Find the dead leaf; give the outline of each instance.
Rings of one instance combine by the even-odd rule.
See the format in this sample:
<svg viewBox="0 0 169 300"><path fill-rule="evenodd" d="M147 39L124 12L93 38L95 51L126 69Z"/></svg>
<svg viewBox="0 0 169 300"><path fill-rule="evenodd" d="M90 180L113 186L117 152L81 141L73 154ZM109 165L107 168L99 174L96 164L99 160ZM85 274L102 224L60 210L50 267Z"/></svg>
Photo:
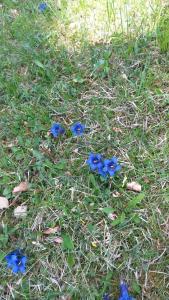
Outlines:
<svg viewBox="0 0 169 300"><path fill-rule="evenodd" d="M21 182L20 184L13 189L13 193L24 192L28 190L28 182Z"/></svg>
<svg viewBox="0 0 169 300"><path fill-rule="evenodd" d="M137 192L141 192L141 185L139 183L132 181L134 182L127 183L127 189L133 191Z"/></svg>
<svg viewBox="0 0 169 300"><path fill-rule="evenodd" d="M114 196L112 197L116 197L114 198L120 197L121 194L117 191L115 191L112 195Z"/></svg>
<svg viewBox="0 0 169 300"><path fill-rule="evenodd" d="M4 147L11 148L17 145L18 143L18 139L17 138L13 140L9 142L10 141L3 141L3 144L6 146Z"/></svg>
<svg viewBox="0 0 169 300"><path fill-rule="evenodd" d="M43 231L44 234L47 235L53 234L57 232L61 232L59 231L61 230L59 226L55 226L57 227L49 228Z"/></svg>
<svg viewBox="0 0 169 300"><path fill-rule="evenodd" d="M109 213L108 216L109 219L113 221L114 220L117 218L117 215L113 213Z"/></svg>
<svg viewBox="0 0 169 300"><path fill-rule="evenodd" d="M28 66L21 66L19 70L19 74L22 76L26 76L28 71Z"/></svg>
<svg viewBox="0 0 169 300"><path fill-rule="evenodd" d="M63 243L63 239L60 237L58 237L54 239L54 242L57 244L62 244Z"/></svg>
<svg viewBox="0 0 169 300"><path fill-rule="evenodd" d="M71 297L69 296L62 296L57 300L71 300Z"/></svg>
<svg viewBox="0 0 169 300"><path fill-rule="evenodd" d="M77 148L73 150L74 153L78 153L79 151L79 149Z"/></svg>
<svg viewBox="0 0 169 300"><path fill-rule="evenodd" d="M0 209L8 208L9 207L9 203L8 199L4 197L0 197Z"/></svg>
<svg viewBox="0 0 169 300"><path fill-rule="evenodd" d="M25 205L21 205L23 206L19 206L14 209L14 216L17 218L23 218L27 216L27 206Z"/></svg>
<svg viewBox="0 0 169 300"><path fill-rule="evenodd" d="M113 127L112 129L113 131L122 133L122 129L121 128Z"/></svg>
<svg viewBox="0 0 169 300"><path fill-rule="evenodd" d="M146 177L143 177L144 182L148 184L149 182L150 184L150 179L149 178L145 176Z"/></svg>
<svg viewBox="0 0 169 300"><path fill-rule="evenodd" d="M18 15L19 17L19 11L16 9L11 9L10 12L11 17L16 18Z"/></svg>
<svg viewBox="0 0 169 300"><path fill-rule="evenodd" d="M121 75L123 79L128 80L127 75L125 73L121 73L123 74Z"/></svg>

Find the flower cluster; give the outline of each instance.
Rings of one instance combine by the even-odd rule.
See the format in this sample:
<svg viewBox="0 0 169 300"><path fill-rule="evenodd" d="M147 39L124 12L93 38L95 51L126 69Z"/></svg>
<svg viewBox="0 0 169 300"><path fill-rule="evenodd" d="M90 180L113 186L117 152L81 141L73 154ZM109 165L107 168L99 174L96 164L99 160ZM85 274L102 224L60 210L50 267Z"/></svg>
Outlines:
<svg viewBox="0 0 169 300"><path fill-rule="evenodd" d="M87 163L92 171L97 171L99 175L100 175L103 177L111 176L111 177L115 175L121 168L121 167L118 163L118 159L115 157L110 158L112 159L103 159L101 154L90 153L89 157L87 161Z"/></svg>
<svg viewBox="0 0 169 300"><path fill-rule="evenodd" d="M44 12L47 8L47 4L44 2L43 2L39 4L38 9L40 12Z"/></svg>
<svg viewBox="0 0 169 300"><path fill-rule="evenodd" d="M128 287L126 283L122 281L120 284L120 298L119 296L118 300L134 300L134 299L130 294L129 296ZM103 300L111 300L110 296L107 294L106 293L103 297Z"/></svg>
<svg viewBox="0 0 169 300"><path fill-rule="evenodd" d="M50 133L54 136L52 137L56 138L61 135L65 133L65 129L58 123L54 123L51 128L50 131Z"/></svg>
<svg viewBox="0 0 169 300"><path fill-rule="evenodd" d="M79 122L76 123L71 126L71 131L74 137L75 136L79 136L83 135L83 134L85 130L85 125L84 125Z"/></svg>
<svg viewBox="0 0 169 300"><path fill-rule="evenodd" d="M77 122L71 126L70 129L72 133L73 136L82 136L84 134L86 126L85 125L80 123L81 122ZM56 138L65 133L65 130L60 123L54 123L51 128L50 131L50 132L54 138Z"/></svg>
<svg viewBox="0 0 169 300"><path fill-rule="evenodd" d="M16 249L18 250L15 250L9 253L5 258L7 262L7 267L11 269L13 273L17 273L19 272L24 273L26 270L26 266L27 258L20 249Z"/></svg>

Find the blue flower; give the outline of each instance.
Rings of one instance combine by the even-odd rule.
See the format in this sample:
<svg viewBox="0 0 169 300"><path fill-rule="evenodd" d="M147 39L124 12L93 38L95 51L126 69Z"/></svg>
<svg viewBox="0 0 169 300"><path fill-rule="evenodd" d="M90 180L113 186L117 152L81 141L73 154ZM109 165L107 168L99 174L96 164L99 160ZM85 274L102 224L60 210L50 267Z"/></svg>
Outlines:
<svg viewBox="0 0 169 300"><path fill-rule="evenodd" d="M120 285L120 296L118 300L134 300L134 299L130 294L129 296L127 284L126 283L122 281Z"/></svg>
<svg viewBox="0 0 169 300"><path fill-rule="evenodd" d="M26 267L27 257L23 255L22 251L20 249L16 249L18 250L15 250L9 253L5 258L7 262L7 267L11 269L12 269L13 274L14 273L18 273L19 272L24 273L26 271Z"/></svg>
<svg viewBox="0 0 169 300"><path fill-rule="evenodd" d="M104 160L104 170L109 173L110 176L114 176L116 172L120 170L121 168L121 167L118 163L118 161L116 157L111 157L113 158Z"/></svg>
<svg viewBox="0 0 169 300"><path fill-rule="evenodd" d="M107 294L106 294L103 296L103 300L110 300L110 296Z"/></svg>
<svg viewBox="0 0 169 300"><path fill-rule="evenodd" d="M91 170L95 171L93 170L97 170L102 167L102 158L101 154L98 154L90 153L89 157L87 161L87 163L91 169Z"/></svg>
<svg viewBox="0 0 169 300"><path fill-rule="evenodd" d="M65 129L58 123L54 123L51 128L50 131L54 138L56 138L60 135L65 133Z"/></svg>
<svg viewBox="0 0 169 300"><path fill-rule="evenodd" d="M83 134L85 130L85 125L80 123L81 122L77 122L71 126L71 131L74 137L75 136L79 136L83 135Z"/></svg>
<svg viewBox="0 0 169 300"><path fill-rule="evenodd" d="M108 176L108 173L105 167L104 163L102 163L98 168L98 174L105 178L106 177Z"/></svg>
<svg viewBox="0 0 169 300"><path fill-rule="evenodd" d="M38 8L40 12L44 12L47 8L47 4L44 2L43 2L39 4Z"/></svg>

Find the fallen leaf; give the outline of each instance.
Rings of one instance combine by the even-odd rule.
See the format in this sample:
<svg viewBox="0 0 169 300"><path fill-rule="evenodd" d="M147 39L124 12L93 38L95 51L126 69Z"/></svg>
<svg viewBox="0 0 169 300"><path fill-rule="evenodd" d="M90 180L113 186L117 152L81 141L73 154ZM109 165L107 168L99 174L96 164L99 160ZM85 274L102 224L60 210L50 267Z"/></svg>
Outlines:
<svg viewBox="0 0 169 300"><path fill-rule="evenodd" d="M57 244L62 244L63 243L63 239L60 237L58 237L54 239L54 242Z"/></svg>
<svg viewBox="0 0 169 300"><path fill-rule="evenodd" d="M55 227L46 229L42 232L46 235L48 235L53 234L57 232L60 232L60 227L58 226Z"/></svg>
<svg viewBox="0 0 169 300"><path fill-rule="evenodd" d="M127 75L125 73L121 73L123 74L121 75L123 79L128 80Z"/></svg>
<svg viewBox="0 0 169 300"><path fill-rule="evenodd" d="M3 141L3 143L7 148L11 148L17 145L18 143L18 142L17 138L13 140L9 142L10 141Z"/></svg>
<svg viewBox="0 0 169 300"><path fill-rule="evenodd" d="M78 153L79 152L79 148L77 148L73 150L74 153Z"/></svg>
<svg viewBox="0 0 169 300"><path fill-rule="evenodd" d="M21 205L23 206L19 206L14 209L14 216L17 218L22 218L27 216L27 206L25 205Z"/></svg>
<svg viewBox="0 0 169 300"><path fill-rule="evenodd" d="M21 66L19 70L19 74L23 76L26 76L28 71L28 66Z"/></svg>
<svg viewBox="0 0 169 300"><path fill-rule="evenodd" d="M19 16L19 11L16 9L12 9L10 10L10 14L13 18L17 18L15 17Z"/></svg>
<svg viewBox="0 0 169 300"><path fill-rule="evenodd" d="M115 191L112 195L113 195L113 197L117 198L118 196L119 198L121 194L119 192Z"/></svg>
<svg viewBox="0 0 169 300"><path fill-rule="evenodd" d="M0 197L0 209L8 208L9 207L9 203L8 199L4 197Z"/></svg>
<svg viewBox="0 0 169 300"><path fill-rule="evenodd" d="M122 133L122 129L121 128L113 127L113 129L112 127L113 131Z"/></svg>
<svg viewBox="0 0 169 300"><path fill-rule="evenodd" d="M150 179L149 178L145 176L146 177L143 177L144 182L148 184L149 182L150 184Z"/></svg>
<svg viewBox="0 0 169 300"><path fill-rule="evenodd" d="M141 185L139 183L132 181L134 182L127 183L127 189L130 190L137 192L141 192Z"/></svg>
<svg viewBox="0 0 169 300"><path fill-rule="evenodd" d="M113 221L117 218L117 215L113 213L109 213L108 216L109 219Z"/></svg>
<svg viewBox="0 0 169 300"><path fill-rule="evenodd" d="M71 297L69 296L62 296L57 300L71 300Z"/></svg>
<svg viewBox="0 0 169 300"><path fill-rule="evenodd" d="M20 184L13 189L13 193L24 192L28 190L28 182L21 182Z"/></svg>

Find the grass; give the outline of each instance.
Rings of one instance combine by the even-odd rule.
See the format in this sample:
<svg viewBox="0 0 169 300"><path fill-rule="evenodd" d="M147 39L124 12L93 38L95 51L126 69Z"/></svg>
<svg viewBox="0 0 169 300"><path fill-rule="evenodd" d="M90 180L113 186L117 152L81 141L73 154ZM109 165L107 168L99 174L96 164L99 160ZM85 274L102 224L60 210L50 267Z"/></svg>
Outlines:
<svg viewBox="0 0 169 300"><path fill-rule="evenodd" d="M43 14L37 12L38 1L14 1L4 0L0 11L2 28L0 38L1 47L0 52L0 101L1 105L0 132L1 145L0 152L0 195L7 197L10 202L16 200L15 206L23 204L28 205L28 216L22 220L13 217L13 206L1 212L0 239L0 279L0 299L51 299L101 299L104 293L108 292L117 298L119 279L124 276L130 287L130 292L138 299L168 300L169 296L168 287L168 203L168 167L167 124L169 97L169 72L168 53L162 54L152 32L155 23L152 14L148 28L143 35L126 39L118 29L118 17L114 18L110 6L114 2L104 1L74 1L74 5L64 0L57 8L54 1L49 1L50 8ZM90 151L103 153L105 157L118 156L123 167L121 173L114 179L107 182L102 181L97 175L90 173L85 161ZM27 274L14 276L6 268L4 256L16 247L23 248L28 258ZM92 130L83 137L76 139L71 136L69 128L72 123L79 120L86 124ZM58 140L54 140L46 134L54 121L62 123L67 130L66 136ZM57 225L61 226L61 235L64 240L64 245L58 245L53 242L57 235L44 236L43 229ZM29 180L30 189L15 199L11 190L23 180ZM125 183L134 180L141 184L143 191L140 196L126 190ZM113 223L108 217L105 208L111 208L119 217ZM95 6L96 18L94 23L90 13ZM140 14L147 21L147 9ZM117 30L110 40L110 34L113 30L110 24ZM82 24L78 28L79 18ZM144 8L142 1L139 7Z"/></svg>

